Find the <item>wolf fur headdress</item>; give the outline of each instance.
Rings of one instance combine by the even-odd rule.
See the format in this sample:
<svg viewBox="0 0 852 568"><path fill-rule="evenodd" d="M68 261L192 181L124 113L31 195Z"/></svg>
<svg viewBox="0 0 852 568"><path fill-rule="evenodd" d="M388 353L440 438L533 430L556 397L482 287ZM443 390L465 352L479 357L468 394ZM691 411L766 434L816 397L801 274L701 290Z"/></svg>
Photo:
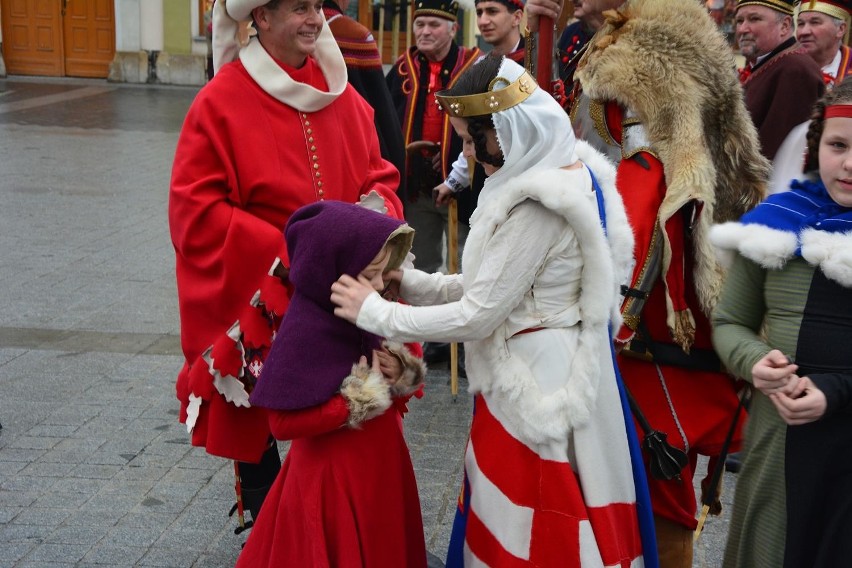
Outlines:
<svg viewBox="0 0 852 568"><path fill-rule="evenodd" d="M721 271L707 237L710 224L737 219L764 198L770 163L760 154L757 134L744 103L730 47L700 3L675 0L629 0L616 11L605 12L606 22L591 40L588 50L579 63L577 76L586 95L601 102L613 100L636 113L664 167L667 192L657 216L661 226L688 202L696 199L704 208L693 229L696 290L704 311L708 314L716 302L721 286ZM671 250L666 241L663 258L663 273L670 266Z"/></svg>

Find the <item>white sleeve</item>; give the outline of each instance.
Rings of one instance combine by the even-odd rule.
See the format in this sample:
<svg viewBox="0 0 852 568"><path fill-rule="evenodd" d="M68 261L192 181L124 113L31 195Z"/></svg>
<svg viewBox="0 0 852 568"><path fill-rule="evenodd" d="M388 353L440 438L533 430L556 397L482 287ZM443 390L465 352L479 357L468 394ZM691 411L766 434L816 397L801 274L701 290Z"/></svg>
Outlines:
<svg viewBox="0 0 852 568"><path fill-rule="evenodd" d="M480 340L489 336L508 316L530 289L550 249L562 236L565 221L536 202L527 200L517 206L497 229L483 251L483 261L474 280L458 301L453 301L442 305L416 306L387 302L377 294L371 294L365 301L358 315L356 324L363 329L398 341L434 341L455 342Z"/></svg>
<svg viewBox="0 0 852 568"><path fill-rule="evenodd" d="M453 190L454 193L470 186L470 179L469 174L468 161L461 152L452 165L450 173L444 183Z"/></svg>
<svg viewBox="0 0 852 568"><path fill-rule="evenodd" d="M400 286L400 295L407 303L418 306L442 304L457 301L462 297L463 291L462 276L458 274L447 275L438 272L432 274L414 269L404 270Z"/></svg>

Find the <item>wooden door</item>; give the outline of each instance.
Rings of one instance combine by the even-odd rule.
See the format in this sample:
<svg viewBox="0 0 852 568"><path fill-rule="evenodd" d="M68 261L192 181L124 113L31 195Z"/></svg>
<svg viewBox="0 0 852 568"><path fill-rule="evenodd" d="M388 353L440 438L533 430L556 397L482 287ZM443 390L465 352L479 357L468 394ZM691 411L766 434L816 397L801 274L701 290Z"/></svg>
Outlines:
<svg viewBox="0 0 852 568"><path fill-rule="evenodd" d="M64 43L65 76L106 78L115 52L114 0L60 0L64 5L63 29Z"/></svg>
<svg viewBox="0 0 852 568"><path fill-rule="evenodd" d="M2 23L4 58L8 74L87 77L106 78L115 52L115 33L114 0L0 0L0 19Z"/></svg>
<svg viewBox="0 0 852 568"><path fill-rule="evenodd" d="M61 76L65 73L63 50L60 0L1 0L0 5L0 19L2 23L3 47L7 73L12 74Z"/></svg>

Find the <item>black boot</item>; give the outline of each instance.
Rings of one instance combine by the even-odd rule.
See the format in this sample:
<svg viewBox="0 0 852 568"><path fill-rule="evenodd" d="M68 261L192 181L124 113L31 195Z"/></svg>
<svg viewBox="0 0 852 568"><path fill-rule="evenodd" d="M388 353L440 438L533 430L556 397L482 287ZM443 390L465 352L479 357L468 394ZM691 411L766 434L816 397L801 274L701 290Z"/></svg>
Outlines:
<svg viewBox="0 0 852 568"><path fill-rule="evenodd" d="M281 462L277 447L277 443L273 440L271 445L263 455L260 462L256 464L244 462L239 462L240 482L241 492L244 508L250 511L252 518L256 523L263 502L281 467Z"/></svg>

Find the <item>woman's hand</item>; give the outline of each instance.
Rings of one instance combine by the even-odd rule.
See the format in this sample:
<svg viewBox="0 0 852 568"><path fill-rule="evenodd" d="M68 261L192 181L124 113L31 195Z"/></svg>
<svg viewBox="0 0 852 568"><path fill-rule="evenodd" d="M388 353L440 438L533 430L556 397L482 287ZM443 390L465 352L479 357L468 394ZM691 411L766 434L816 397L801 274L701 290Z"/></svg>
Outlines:
<svg viewBox="0 0 852 568"><path fill-rule="evenodd" d="M334 314L352 323L356 322L358 314L366 297L375 292L369 281L360 275L357 280L349 275L343 275L331 286L331 302L337 306L334 310Z"/></svg>
<svg viewBox="0 0 852 568"><path fill-rule="evenodd" d="M807 377L802 377L791 393L780 392L769 396L782 419L789 425L802 425L818 420L824 416L827 408L827 401L824 393Z"/></svg>
<svg viewBox="0 0 852 568"><path fill-rule="evenodd" d="M795 373L799 366L792 363L789 358L777 349L771 351L757 362L752 369L752 376L755 387L768 396L782 392L788 395L795 390L800 379Z"/></svg>

